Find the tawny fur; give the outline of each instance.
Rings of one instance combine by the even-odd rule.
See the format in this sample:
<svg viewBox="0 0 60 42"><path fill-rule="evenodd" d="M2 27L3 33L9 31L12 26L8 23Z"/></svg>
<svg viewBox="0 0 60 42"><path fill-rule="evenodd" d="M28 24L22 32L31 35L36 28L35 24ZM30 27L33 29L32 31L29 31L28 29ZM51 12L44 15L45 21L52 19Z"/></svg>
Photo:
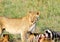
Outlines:
<svg viewBox="0 0 60 42"><path fill-rule="evenodd" d="M9 42L9 35L8 34L4 34L4 35L1 39L0 37L0 42Z"/></svg>
<svg viewBox="0 0 60 42"><path fill-rule="evenodd" d="M48 38L43 34L41 34L37 33L39 34L35 33L30 33L28 40L28 42L53 42L55 41L51 39L53 38ZM37 40L36 38L38 36ZM37 35L33 35L36 34L37 34Z"/></svg>
<svg viewBox="0 0 60 42"><path fill-rule="evenodd" d="M22 42L26 42L26 34L28 30L29 32L30 27L35 23L40 14L38 13L40 12L30 12L26 13L29 14L24 17L20 18L12 18L0 17L0 26L1 24L0 29L0 35L2 33L2 29L4 29L8 32L12 34L21 34L21 36Z"/></svg>
<svg viewBox="0 0 60 42"><path fill-rule="evenodd" d="M36 33L28 32L29 35L28 42L38 42L38 41L40 34L41 33Z"/></svg>
<svg viewBox="0 0 60 42"><path fill-rule="evenodd" d="M51 39L53 38L45 38L45 36L41 37L41 39L40 37L39 42L53 42L55 41Z"/></svg>
<svg viewBox="0 0 60 42"><path fill-rule="evenodd" d="M34 42L35 36L33 35L29 35L28 42Z"/></svg>

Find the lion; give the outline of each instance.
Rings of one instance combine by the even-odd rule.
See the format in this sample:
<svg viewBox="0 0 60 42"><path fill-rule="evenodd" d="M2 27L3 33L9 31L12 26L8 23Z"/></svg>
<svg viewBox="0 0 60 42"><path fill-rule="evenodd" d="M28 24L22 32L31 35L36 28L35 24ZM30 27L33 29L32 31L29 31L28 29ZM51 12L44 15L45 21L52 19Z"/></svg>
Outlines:
<svg viewBox="0 0 60 42"><path fill-rule="evenodd" d="M9 42L9 34L4 34L3 37L3 42Z"/></svg>
<svg viewBox="0 0 60 42"><path fill-rule="evenodd" d="M50 37L51 38L48 37L49 35L42 33L36 33L28 32L29 35L28 42L54 42L54 40Z"/></svg>
<svg viewBox="0 0 60 42"><path fill-rule="evenodd" d="M9 18L1 16L0 17L0 35L3 31L4 30L5 30L11 34L21 34L21 38L22 42L26 42L26 37L27 31L32 31L33 32L35 28L36 24L37 21L40 15L40 12L37 12L29 11L26 16L25 16L21 18Z"/></svg>
<svg viewBox="0 0 60 42"><path fill-rule="evenodd" d="M9 42L9 35L7 34L3 34L3 36L4 37L0 38L0 42Z"/></svg>
<svg viewBox="0 0 60 42"><path fill-rule="evenodd" d="M38 42L39 36L40 38L40 33L33 33L29 31L27 33L29 34L28 38L28 42Z"/></svg>
<svg viewBox="0 0 60 42"><path fill-rule="evenodd" d="M43 38L42 36L39 40L39 42L53 42L55 41L50 38L45 38L45 35Z"/></svg>

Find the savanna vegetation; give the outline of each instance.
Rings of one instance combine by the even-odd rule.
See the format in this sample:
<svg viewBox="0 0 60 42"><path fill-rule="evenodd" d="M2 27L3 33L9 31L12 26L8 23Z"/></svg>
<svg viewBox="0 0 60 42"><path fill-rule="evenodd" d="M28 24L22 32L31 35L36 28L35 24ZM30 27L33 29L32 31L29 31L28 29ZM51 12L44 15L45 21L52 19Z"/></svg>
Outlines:
<svg viewBox="0 0 60 42"><path fill-rule="evenodd" d="M27 12L32 10L35 11L40 11L41 14L40 17L39 21L37 23L37 29L38 27L40 32L42 32L44 29L49 28L56 31L60 31L60 0L0 0L0 16L5 16L11 18L19 18L25 16Z"/></svg>

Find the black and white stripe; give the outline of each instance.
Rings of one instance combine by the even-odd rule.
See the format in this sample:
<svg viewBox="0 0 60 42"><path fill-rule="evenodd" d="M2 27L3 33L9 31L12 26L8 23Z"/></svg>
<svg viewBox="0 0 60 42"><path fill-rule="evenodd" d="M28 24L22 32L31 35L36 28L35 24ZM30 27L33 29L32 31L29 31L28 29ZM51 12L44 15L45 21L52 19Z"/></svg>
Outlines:
<svg viewBox="0 0 60 42"><path fill-rule="evenodd" d="M49 29L47 29L46 28L45 33L47 36L46 37L54 39L55 38L56 38L60 39L60 32L53 31Z"/></svg>

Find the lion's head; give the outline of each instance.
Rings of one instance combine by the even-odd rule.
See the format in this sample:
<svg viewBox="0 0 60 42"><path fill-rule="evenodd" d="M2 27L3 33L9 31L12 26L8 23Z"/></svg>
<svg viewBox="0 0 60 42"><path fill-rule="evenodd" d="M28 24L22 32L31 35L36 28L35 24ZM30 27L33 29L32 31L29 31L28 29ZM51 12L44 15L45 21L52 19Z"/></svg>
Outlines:
<svg viewBox="0 0 60 42"><path fill-rule="evenodd" d="M40 12L36 12L30 11L28 13L29 20L33 23L35 23L39 18Z"/></svg>

